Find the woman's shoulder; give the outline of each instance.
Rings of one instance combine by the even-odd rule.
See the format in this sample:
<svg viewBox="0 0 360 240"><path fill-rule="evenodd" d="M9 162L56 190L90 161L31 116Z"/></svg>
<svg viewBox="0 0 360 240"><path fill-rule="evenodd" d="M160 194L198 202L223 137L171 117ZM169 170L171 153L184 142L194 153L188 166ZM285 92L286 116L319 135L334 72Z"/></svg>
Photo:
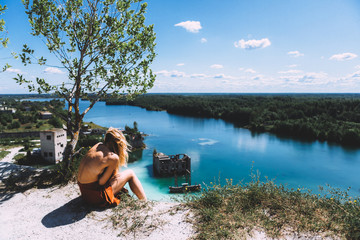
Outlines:
<svg viewBox="0 0 360 240"><path fill-rule="evenodd" d="M109 161L116 161L116 163L119 159L119 156L117 154L110 151L109 151L107 155L105 156L108 160Z"/></svg>

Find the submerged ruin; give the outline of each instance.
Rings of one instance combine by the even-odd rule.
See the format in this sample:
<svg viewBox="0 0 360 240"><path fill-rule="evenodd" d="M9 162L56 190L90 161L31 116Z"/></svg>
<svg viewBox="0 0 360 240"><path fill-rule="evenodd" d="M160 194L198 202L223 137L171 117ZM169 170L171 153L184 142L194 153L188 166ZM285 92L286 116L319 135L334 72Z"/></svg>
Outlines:
<svg viewBox="0 0 360 240"><path fill-rule="evenodd" d="M162 153L154 153L153 156L153 171L155 176L163 177L170 176L181 175L186 174L191 172L191 159L188 155L184 154L168 155L166 155Z"/></svg>
<svg viewBox="0 0 360 240"><path fill-rule="evenodd" d="M153 171L155 176L160 177L164 177L175 176L175 186L169 186L170 193L180 193L196 191L201 191L201 184L191 185L191 159L187 154L166 155L163 153L158 153L154 149L153 158ZM185 175L188 182L183 183L178 187L177 175Z"/></svg>

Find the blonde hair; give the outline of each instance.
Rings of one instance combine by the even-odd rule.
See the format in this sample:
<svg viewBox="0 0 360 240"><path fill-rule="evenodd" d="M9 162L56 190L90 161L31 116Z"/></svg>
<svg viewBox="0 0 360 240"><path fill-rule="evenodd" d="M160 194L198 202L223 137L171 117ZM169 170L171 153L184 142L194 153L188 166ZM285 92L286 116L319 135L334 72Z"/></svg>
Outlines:
<svg viewBox="0 0 360 240"><path fill-rule="evenodd" d="M104 144L107 145L110 150L111 151L115 152L119 157L119 162L117 167L121 166L125 166L127 165L128 157L128 150L129 152L128 146L129 146L123 133L118 129L110 127L107 131L104 138Z"/></svg>

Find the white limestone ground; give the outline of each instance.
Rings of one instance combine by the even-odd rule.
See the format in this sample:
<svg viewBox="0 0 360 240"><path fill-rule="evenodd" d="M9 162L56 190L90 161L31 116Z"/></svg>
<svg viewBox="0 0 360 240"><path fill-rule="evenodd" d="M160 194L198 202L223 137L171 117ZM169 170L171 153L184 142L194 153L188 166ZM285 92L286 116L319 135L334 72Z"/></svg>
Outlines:
<svg viewBox="0 0 360 240"><path fill-rule="evenodd" d="M0 209L1 214L0 223L0 239L76 239L165 239L189 239L194 233L192 226L186 219L190 210L176 209L180 203L174 203L154 202L152 208L149 212L144 212L148 217L144 224L140 226L134 231L130 232L123 226L114 227L111 218L115 213L112 209L101 210L97 209L92 211L84 207L82 200L79 198L78 187L74 184L68 184L67 186L61 187L54 187L46 189L33 189L29 190L24 193L17 193L5 202L1 202ZM127 218L133 214L129 212L129 216L122 216ZM156 227L151 227L152 223Z"/></svg>
<svg viewBox="0 0 360 240"><path fill-rule="evenodd" d="M0 194L0 240L25 239L103 239L165 239L187 239L191 237L195 234L191 223L187 219L192 218L192 214L189 209L184 209L180 203L154 202L149 202L149 208L136 213L141 218L134 218L140 222L129 222L127 227L122 223L121 218L117 220L119 224L114 227L112 219L117 212L112 209L91 209L85 206L79 195L79 189L75 183L71 183L65 186L42 189L31 189L23 193L5 194ZM30 168L13 164L12 160L20 148L14 148L9 155L0 161L0 183L11 174L25 168L32 169ZM120 217L130 219L135 216L133 211L126 212ZM129 229L134 226L136 229Z"/></svg>

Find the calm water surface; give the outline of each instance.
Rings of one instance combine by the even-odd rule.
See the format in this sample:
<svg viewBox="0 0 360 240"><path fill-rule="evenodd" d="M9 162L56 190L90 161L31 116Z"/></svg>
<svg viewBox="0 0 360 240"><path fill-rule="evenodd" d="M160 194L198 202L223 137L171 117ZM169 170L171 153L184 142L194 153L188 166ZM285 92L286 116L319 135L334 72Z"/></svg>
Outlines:
<svg viewBox="0 0 360 240"><path fill-rule="evenodd" d="M246 129L239 129L222 120L186 117L160 112L151 111L131 106L106 106L104 102L99 102L94 107L85 117L85 121L97 123L102 126L124 128L125 124L132 126L134 121L138 122L139 129L149 135L144 139L147 147L143 152L142 158L135 163L131 163L127 166L134 170L143 184L149 198L155 200L169 198L168 186L174 184L174 178L154 178L152 172L152 153L154 149L167 154L187 153L192 159L192 183L209 183L220 177L221 181L232 178L235 183L241 181L246 182L250 181L251 168L260 172L262 177L266 176L271 179L275 179L276 183L282 183L294 188L301 187L317 191L319 185L323 186L327 184L344 189L351 187L351 194L360 195L359 171L360 167L360 150L351 150L318 142L304 142L286 139L281 139L270 134L262 134L254 135ZM81 107L85 108L89 102L81 101Z"/></svg>
<svg viewBox="0 0 360 240"><path fill-rule="evenodd" d="M360 196L360 184L359 180L360 164L360 150L353 150L318 142L305 142L279 138L267 133L255 135L245 129L234 128L234 126L222 120L186 117L160 112L151 111L131 106L106 106L104 102L99 102L85 115L85 121L91 121L102 126L122 128L126 125L132 126L135 120L138 124L139 130L149 135L144 139L147 147L142 153L142 157L139 161L128 164L129 168L133 169L143 184L149 199L157 200L169 198L168 186L174 184L174 178L154 178L152 172L152 153L154 149L165 154L171 154L186 153L192 158L192 183L208 184L220 178L223 183L227 179L233 179L234 184L240 181L247 182L251 180L250 174L252 168L260 172L262 179L266 176L270 179L274 179L276 183L286 184L291 188L302 187L317 192L320 186L329 184L333 187L344 189L351 187L350 194ZM85 109L90 102L81 101L81 109Z"/></svg>

